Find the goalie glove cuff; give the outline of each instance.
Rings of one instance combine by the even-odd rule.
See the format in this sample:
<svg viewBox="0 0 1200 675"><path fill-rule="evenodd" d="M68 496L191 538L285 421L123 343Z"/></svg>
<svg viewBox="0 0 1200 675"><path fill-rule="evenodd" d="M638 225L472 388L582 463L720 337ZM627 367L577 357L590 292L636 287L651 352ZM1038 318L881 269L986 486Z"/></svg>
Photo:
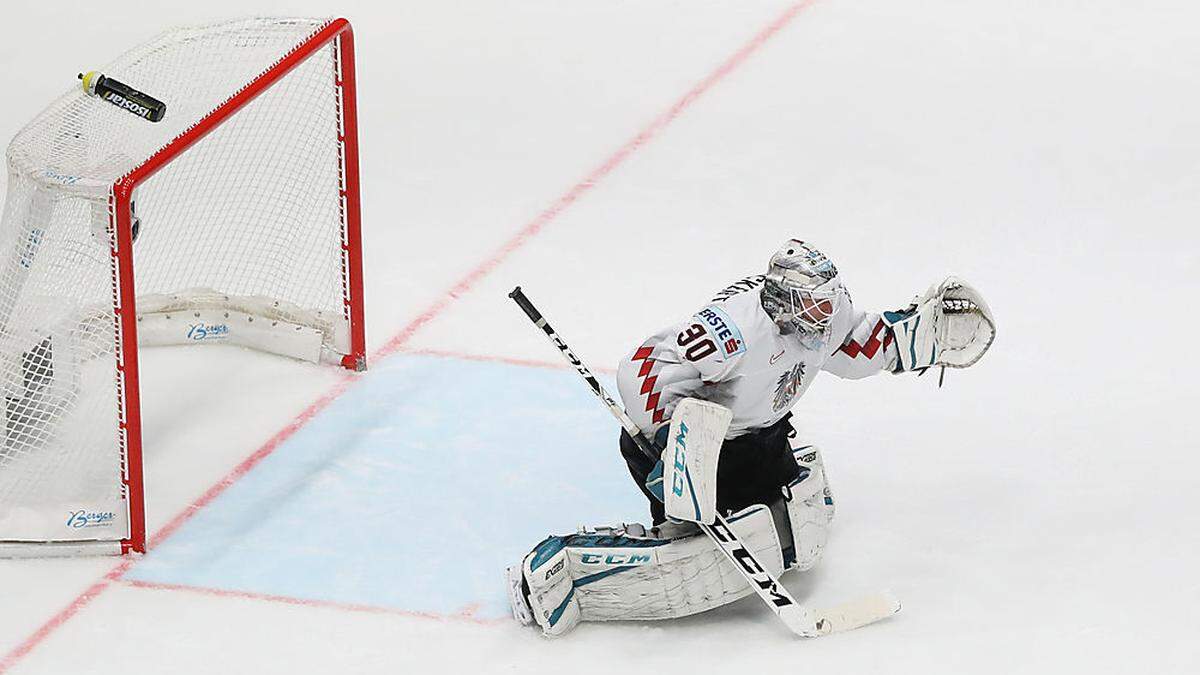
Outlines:
<svg viewBox="0 0 1200 675"><path fill-rule="evenodd" d="M883 320L888 329L892 331L898 353L897 372L909 372L922 370L936 364L938 352L936 332L938 318L935 306L931 303L924 303L920 305L912 305L903 311L883 312Z"/></svg>

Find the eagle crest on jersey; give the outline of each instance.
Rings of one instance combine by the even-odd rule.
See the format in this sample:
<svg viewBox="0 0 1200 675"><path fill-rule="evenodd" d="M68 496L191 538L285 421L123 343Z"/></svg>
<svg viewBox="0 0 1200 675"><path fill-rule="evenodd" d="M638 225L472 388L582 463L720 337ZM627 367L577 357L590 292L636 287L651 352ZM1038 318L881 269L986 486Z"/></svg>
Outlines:
<svg viewBox="0 0 1200 675"><path fill-rule="evenodd" d="M777 412L789 408L792 401L801 389L805 372L805 366L804 362L799 362L791 369L783 372L778 379L774 399L773 410Z"/></svg>

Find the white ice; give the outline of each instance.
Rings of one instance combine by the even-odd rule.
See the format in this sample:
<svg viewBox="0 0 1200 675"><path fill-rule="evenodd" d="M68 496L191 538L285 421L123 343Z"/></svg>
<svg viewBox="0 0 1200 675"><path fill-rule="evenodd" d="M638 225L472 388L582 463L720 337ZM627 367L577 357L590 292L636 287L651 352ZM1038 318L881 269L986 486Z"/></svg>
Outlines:
<svg viewBox="0 0 1200 675"><path fill-rule="evenodd" d="M792 7L788 2L349 2L213 0L176 7L169 2L13 3L3 8L7 37L0 42L0 138L6 138L73 82L75 75L168 26L246 14L323 14L336 10L353 20L359 44L368 346L399 347L346 389L345 402L392 372L398 384L376 400L395 406L394 413L338 417L336 401L115 582L107 580L115 559L0 561L0 673L760 672L771 667L816 673L1190 673L1200 671L1200 439L1188 419L1198 408L1193 297L1200 291L1200 9L1193 2L825 0L803 5L791 20L727 73L721 67ZM905 603L902 614L884 623L825 639L793 640L752 598L710 614L666 623L591 624L554 643L484 611L477 620L403 605L402 587L361 558L386 556L404 578L426 579L429 597L462 593L460 584L487 584L421 567L423 556L471 538L482 552L527 549L549 531L638 517L642 511L633 484L624 482L611 435L616 431L584 391L557 396L555 419L545 419L522 382L561 382L566 392L571 373L502 361L554 361L558 356L503 295L519 282L595 366L609 368L648 333L694 310L722 286L759 268L780 240L796 235L814 241L836 261L860 306L884 309L907 299L950 272L973 281L988 297L1000 323L994 350L974 369L949 373L940 391L932 378L822 379L795 408L801 431L823 448L839 508L831 547L817 571L787 579L802 601L829 604L887 586ZM178 515L343 378L340 372L232 349L161 348L143 356L151 533ZM199 541L206 521L235 531L263 515L282 517L293 501L322 505L323 529L369 516L357 498L370 489L378 455L356 454L370 439L423 438L421 449L393 459L412 477L394 493L429 490L427 509L391 513L399 529L420 530L403 543L389 530L372 544L320 529L319 546L293 546L249 528L229 548L282 569L324 569L338 584L307 578L320 606L258 584L268 572L220 587L221 574L173 553ZM294 492L254 504L280 513L238 509L246 485L278 489L287 475ZM340 481L319 470L306 480L299 451L329 448ZM438 408L442 389L477 387L469 407ZM550 208L539 229L495 265L485 263ZM444 458L477 447L478 465L446 472ZM490 436L476 420L506 420L515 438ZM719 73L677 116L662 117L693 88ZM520 480L528 471L554 478L543 494ZM553 505L536 531L518 516ZM162 583L148 587L131 581L151 573Z"/></svg>

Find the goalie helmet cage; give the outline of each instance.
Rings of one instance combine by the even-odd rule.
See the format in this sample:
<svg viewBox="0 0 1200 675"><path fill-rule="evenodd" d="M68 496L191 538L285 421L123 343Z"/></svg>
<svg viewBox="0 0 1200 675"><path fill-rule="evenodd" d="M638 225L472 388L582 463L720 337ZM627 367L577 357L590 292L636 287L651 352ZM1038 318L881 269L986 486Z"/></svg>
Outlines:
<svg viewBox="0 0 1200 675"><path fill-rule="evenodd" d="M154 123L77 88L57 101L18 134L8 148L8 192L0 228L0 391L4 398L0 475L0 557L143 552L146 541L138 367L138 346L225 343L356 370L365 369L355 75L353 33L347 20L255 18L171 30L120 57L98 72L165 102L166 116Z"/></svg>

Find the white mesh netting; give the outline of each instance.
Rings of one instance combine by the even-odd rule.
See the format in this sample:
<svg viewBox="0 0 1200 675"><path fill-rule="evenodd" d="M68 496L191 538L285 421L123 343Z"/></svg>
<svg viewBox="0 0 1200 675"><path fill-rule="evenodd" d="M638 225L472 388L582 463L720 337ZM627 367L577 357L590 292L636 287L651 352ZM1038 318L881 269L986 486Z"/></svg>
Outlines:
<svg viewBox="0 0 1200 675"><path fill-rule="evenodd" d="M0 541L119 539L127 536L116 372L110 194L114 184L329 24L324 20L254 19L173 30L120 57L99 71L167 103L164 120L154 124L76 89L59 99L16 136L8 150L8 191L0 227L0 381L4 418L0 451ZM137 232L132 254L140 321L157 321L151 342L221 341L239 333L237 322L259 321L252 338L231 341L304 358L335 361L350 350L343 253L341 109L336 41L331 41L133 192ZM271 328L315 336L315 347L273 349ZM176 330L178 339L160 335Z"/></svg>

